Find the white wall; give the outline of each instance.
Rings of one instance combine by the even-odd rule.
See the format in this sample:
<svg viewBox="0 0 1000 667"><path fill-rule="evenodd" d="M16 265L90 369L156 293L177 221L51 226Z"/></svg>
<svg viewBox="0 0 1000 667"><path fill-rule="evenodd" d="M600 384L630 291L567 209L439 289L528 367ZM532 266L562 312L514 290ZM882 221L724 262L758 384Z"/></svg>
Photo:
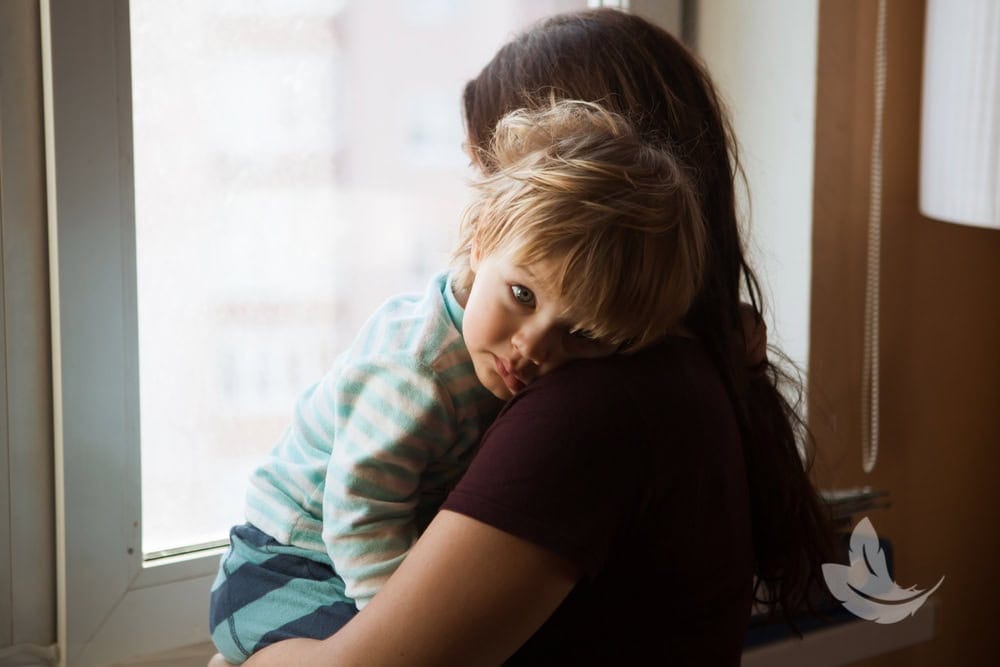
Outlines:
<svg viewBox="0 0 1000 667"><path fill-rule="evenodd" d="M695 48L705 60L729 108L741 150L741 159L750 187L750 256L761 280L768 311L769 341L780 346L804 371L808 367L815 104L818 28L818 0L700 0L697 5Z"/></svg>

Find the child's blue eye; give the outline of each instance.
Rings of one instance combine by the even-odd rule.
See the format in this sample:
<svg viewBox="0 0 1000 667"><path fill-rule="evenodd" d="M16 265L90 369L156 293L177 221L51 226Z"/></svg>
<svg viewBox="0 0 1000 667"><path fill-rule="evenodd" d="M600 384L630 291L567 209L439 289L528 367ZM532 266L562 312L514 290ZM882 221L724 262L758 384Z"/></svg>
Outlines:
<svg viewBox="0 0 1000 667"><path fill-rule="evenodd" d="M534 303L535 299L534 295L530 289L520 285L512 285L511 290L513 297L519 304L530 305Z"/></svg>

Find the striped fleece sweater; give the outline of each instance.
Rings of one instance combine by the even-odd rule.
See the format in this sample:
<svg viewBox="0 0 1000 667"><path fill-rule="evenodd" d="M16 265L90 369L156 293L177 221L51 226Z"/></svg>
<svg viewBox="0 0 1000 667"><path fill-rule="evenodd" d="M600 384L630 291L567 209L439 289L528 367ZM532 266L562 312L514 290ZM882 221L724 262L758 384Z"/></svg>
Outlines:
<svg viewBox="0 0 1000 667"><path fill-rule="evenodd" d="M424 294L392 297L370 317L351 346L337 358L329 372L299 398L294 419L262 465L251 475L245 519L280 542L326 553L345 584L345 592L361 609L395 570L433 516L450 487L465 470L484 431L502 406L478 381L461 333L462 309L454 298L446 272L435 277Z"/></svg>

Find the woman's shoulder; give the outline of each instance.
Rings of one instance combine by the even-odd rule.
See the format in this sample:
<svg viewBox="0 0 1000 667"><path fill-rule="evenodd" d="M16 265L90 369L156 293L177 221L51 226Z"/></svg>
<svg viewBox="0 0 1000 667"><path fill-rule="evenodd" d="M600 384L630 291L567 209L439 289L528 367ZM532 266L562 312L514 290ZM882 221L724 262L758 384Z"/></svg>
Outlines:
<svg viewBox="0 0 1000 667"><path fill-rule="evenodd" d="M533 382L510 402L505 411L524 417L538 416L554 428L566 429L578 435L594 430L599 424L608 423L619 429L623 423L639 422L692 431L702 427L706 421L727 422L726 415L733 415L730 399L722 379L703 345L693 338L671 337L652 347L634 354L573 362Z"/></svg>
<svg viewBox="0 0 1000 667"><path fill-rule="evenodd" d="M691 389L691 385L698 383L713 383L718 377L704 347L697 339L685 337L670 337L653 346L636 353L610 356L600 359L575 361L539 379L536 389L548 392L565 392L590 397L599 396L604 400L616 401L633 393L630 388L637 387L644 389L652 384L660 392L672 386L682 389Z"/></svg>

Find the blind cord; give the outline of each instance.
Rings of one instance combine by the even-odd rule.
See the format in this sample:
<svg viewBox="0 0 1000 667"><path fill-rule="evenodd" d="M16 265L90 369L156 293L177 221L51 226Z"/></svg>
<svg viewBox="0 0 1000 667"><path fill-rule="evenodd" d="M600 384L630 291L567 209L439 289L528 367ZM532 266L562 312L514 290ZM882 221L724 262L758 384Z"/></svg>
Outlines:
<svg viewBox="0 0 1000 667"><path fill-rule="evenodd" d="M862 371L862 468L865 473L871 473L877 461L879 446L879 317L882 198L883 122L887 63L886 30L887 0L879 0L877 11L876 46L874 80L874 116L870 173L870 193L868 217L867 262L865 301L863 366Z"/></svg>

